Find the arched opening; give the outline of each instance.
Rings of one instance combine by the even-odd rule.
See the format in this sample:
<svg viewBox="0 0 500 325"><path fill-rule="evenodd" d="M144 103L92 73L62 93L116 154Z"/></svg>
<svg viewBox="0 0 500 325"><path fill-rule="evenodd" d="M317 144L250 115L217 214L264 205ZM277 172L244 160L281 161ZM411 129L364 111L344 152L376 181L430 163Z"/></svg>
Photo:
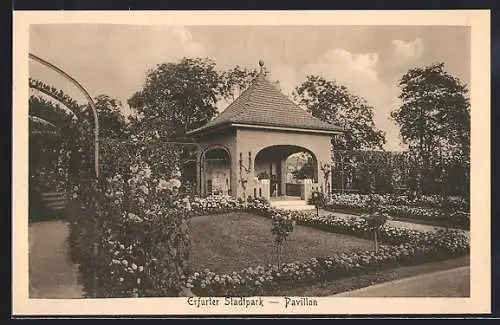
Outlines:
<svg viewBox="0 0 500 325"><path fill-rule="evenodd" d="M226 148L217 146L207 149L202 156L203 165L202 180L202 188L204 196L213 195L231 195L231 159L229 151Z"/></svg>
<svg viewBox="0 0 500 325"><path fill-rule="evenodd" d="M311 179L315 184L318 180L318 163L315 155L309 150L299 146L289 145L277 145L264 148L255 155L254 170L255 176L259 179L270 179L270 197L285 196L295 197L300 196L300 182L304 179Z"/></svg>

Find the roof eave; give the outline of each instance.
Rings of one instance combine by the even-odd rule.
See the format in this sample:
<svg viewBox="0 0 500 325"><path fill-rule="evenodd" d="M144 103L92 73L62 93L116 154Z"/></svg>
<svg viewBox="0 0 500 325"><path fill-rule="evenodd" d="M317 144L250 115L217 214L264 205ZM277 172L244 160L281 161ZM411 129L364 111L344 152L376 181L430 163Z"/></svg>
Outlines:
<svg viewBox="0 0 500 325"><path fill-rule="evenodd" d="M277 126L269 125L258 124L236 123L232 123L231 126L236 127L252 128L259 129L278 130L283 131L300 132L311 133L334 134L342 134L343 130L341 128L329 129L318 129L314 128L296 127Z"/></svg>
<svg viewBox="0 0 500 325"><path fill-rule="evenodd" d="M231 123L219 123L221 124L217 124L209 126L205 126L186 132L186 135L199 135L205 133L217 132L218 131L222 129L226 129L231 127Z"/></svg>
<svg viewBox="0 0 500 325"><path fill-rule="evenodd" d="M230 128L234 127L247 128L260 129L275 130L295 132L315 133L322 134L329 134L336 135L344 133L344 128L334 126L330 129L310 128L305 127L287 126L280 126L259 124L247 123L228 122L226 123L213 125L209 127L205 126L186 132L187 135L199 135L201 134L217 132L221 130Z"/></svg>

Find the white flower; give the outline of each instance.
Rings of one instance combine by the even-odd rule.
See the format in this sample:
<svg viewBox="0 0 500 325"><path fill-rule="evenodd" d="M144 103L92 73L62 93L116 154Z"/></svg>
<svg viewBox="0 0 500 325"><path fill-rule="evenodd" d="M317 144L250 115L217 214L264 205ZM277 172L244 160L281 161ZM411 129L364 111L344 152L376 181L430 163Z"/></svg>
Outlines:
<svg viewBox="0 0 500 325"><path fill-rule="evenodd" d="M143 169L143 174L145 178L150 178L151 174L151 169L148 167L147 167Z"/></svg>
<svg viewBox="0 0 500 325"><path fill-rule="evenodd" d="M179 178L181 177L181 173L179 169L176 167L174 171L173 169L171 176L172 174L172 178Z"/></svg>
<svg viewBox="0 0 500 325"><path fill-rule="evenodd" d="M177 179L171 179L169 180L170 188L171 189L176 188L180 188L181 184L181 181Z"/></svg>
<svg viewBox="0 0 500 325"><path fill-rule="evenodd" d="M170 183L163 179L160 179L158 184L157 187L158 190L162 190L169 189L169 187Z"/></svg>

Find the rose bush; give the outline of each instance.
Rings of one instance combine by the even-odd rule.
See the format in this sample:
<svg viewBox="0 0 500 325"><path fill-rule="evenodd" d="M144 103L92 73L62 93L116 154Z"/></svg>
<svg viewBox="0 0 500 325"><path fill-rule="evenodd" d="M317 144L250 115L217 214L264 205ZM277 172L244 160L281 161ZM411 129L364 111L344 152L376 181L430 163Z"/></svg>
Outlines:
<svg viewBox="0 0 500 325"><path fill-rule="evenodd" d="M150 157L152 153L159 155L163 152L162 147L148 146L148 139L135 139L131 142L103 143L101 161L102 166L100 180L97 182L88 177L81 177L71 191L73 197L69 239L70 253L73 261L79 265L82 286L86 296L101 297L178 296L184 289L182 278L186 270L190 244L188 224L192 209L189 201L182 194L182 188L175 168L176 162L164 159L157 162Z"/></svg>

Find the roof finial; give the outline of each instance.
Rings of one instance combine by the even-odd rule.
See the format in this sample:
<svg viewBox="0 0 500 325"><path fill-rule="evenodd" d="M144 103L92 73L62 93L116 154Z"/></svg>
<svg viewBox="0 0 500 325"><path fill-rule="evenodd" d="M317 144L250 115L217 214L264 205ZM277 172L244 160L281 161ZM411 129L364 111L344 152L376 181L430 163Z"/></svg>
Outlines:
<svg viewBox="0 0 500 325"><path fill-rule="evenodd" d="M264 62L261 58L259 61L260 71L260 73L263 73Z"/></svg>

